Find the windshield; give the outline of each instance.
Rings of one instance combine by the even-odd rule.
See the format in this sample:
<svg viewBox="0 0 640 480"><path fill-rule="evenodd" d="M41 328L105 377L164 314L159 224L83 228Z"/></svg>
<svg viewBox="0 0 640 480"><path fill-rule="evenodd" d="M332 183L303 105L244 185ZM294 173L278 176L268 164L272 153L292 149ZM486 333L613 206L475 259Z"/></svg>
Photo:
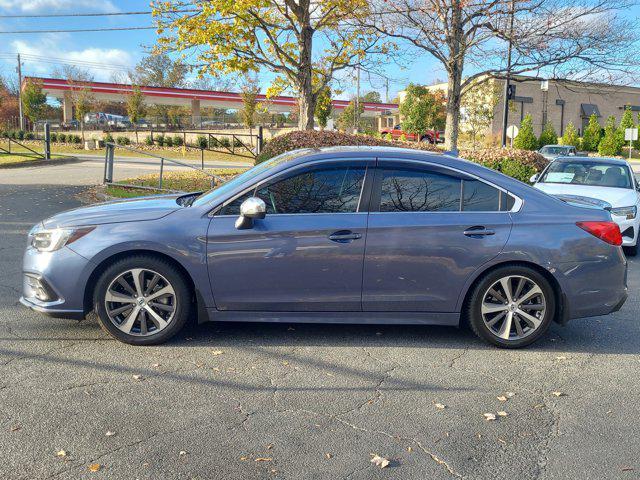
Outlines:
<svg viewBox="0 0 640 480"><path fill-rule="evenodd" d="M557 155L563 155L569 152L570 148L566 147L556 146L544 146L540 151L540 153L546 154Z"/></svg>
<svg viewBox="0 0 640 480"><path fill-rule="evenodd" d="M609 163L600 163L588 161L563 161L552 163L548 168L539 181L542 183L554 183L621 188L632 188L632 184L629 169L624 166L616 165Z"/></svg>
<svg viewBox="0 0 640 480"><path fill-rule="evenodd" d="M311 149L304 149L279 155L269 160L259 164L221 185L203 194L194 201L192 205L197 206L206 204L226 195L240 185L251 180L266 171L284 162L289 161L308 153Z"/></svg>

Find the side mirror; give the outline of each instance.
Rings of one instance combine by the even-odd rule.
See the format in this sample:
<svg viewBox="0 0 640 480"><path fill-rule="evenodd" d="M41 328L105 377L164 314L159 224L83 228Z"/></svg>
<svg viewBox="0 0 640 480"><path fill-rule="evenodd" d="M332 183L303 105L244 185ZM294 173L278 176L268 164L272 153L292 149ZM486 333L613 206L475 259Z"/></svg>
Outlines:
<svg viewBox="0 0 640 480"><path fill-rule="evenodd" d="M532 184L537 182L539 178L539 174L537 173L533 175L532 175L529 180L530 180L530 184L531 182Z"/></svg>
<svg viewBox="0 0 640 480"><path fill-rule="evenodd" d="M253 228L254 219L264 219L266 215L266 204L262 199L255 197L251 197L242 202L240 209L240 215L236 221L235 224L236 229L248 229Z"/></svg>

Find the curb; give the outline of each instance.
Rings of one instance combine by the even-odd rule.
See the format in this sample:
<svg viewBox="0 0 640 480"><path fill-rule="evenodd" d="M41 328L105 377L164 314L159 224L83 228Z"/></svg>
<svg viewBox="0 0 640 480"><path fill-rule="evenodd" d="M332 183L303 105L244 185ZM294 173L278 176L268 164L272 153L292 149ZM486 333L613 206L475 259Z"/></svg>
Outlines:
<svg viewBox="0 0 640 480"><path fill-rule="evenodd" d="M62 165L72 163L77 163L83 161L83 160L79 158L69 157L65 157L65 158L49 160L36 160L25 162L5 164L4 165L0 164L0 169L26 168L31 167L58 165Z"/></svg>

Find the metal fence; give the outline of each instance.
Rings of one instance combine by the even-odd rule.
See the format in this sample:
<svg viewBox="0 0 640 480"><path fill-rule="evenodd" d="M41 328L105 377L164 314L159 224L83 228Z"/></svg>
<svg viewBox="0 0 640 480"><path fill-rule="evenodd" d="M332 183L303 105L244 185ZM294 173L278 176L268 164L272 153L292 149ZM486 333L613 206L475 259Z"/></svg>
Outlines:
<svg viewBox="0 0 640 480"><path fill-rule="evenodd" d="M20 138L14 138L6 134L0 138L0 154L5 154L46 159L51 159L50 140L50 133L48 125L46 124L42 135L40 136L33 134L31 139L27 136ZM41 152L22 142L25 140L33 140L42 142L42 150Z"/></svg>

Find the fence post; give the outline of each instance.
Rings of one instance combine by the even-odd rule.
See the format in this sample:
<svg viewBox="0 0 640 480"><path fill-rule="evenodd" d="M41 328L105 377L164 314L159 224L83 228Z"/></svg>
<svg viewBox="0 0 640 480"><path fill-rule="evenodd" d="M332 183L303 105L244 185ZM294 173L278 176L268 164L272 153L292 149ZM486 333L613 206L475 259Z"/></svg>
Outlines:
<svg viewBox="0 0 640 480"><path fill-rule="evenodd" d="M162 156L161 158L160 168L159 181L159 189L162 190L163 180L164 159Z"/></svg>
<svg viewBox="0 0 640 480"><path fill-rule="evenodd" d="M260 154L262 150L263 146L263 126L261 125L259 126L258 127L258 132L256 146L256 156Z"/></svg>
<svg viewBox="0 0 640 480"><path fill-rule="evenodd" d="M113 183L113 174L114 152L114 145L109 143L106 144L105 165L104 183Z"/></svg>
<svg viewBox="0 0 640 480"><path fill-rule="evenodd" d="M47 121L44 125L44 154L45 160L50 160L51 158L50 131L50 125Z"/></svg>
<svg viewBox="0 0 640 480"><path fill-rule="evenodd" d="M204 149L201 148L201 168L204 169Z"/></svg>

